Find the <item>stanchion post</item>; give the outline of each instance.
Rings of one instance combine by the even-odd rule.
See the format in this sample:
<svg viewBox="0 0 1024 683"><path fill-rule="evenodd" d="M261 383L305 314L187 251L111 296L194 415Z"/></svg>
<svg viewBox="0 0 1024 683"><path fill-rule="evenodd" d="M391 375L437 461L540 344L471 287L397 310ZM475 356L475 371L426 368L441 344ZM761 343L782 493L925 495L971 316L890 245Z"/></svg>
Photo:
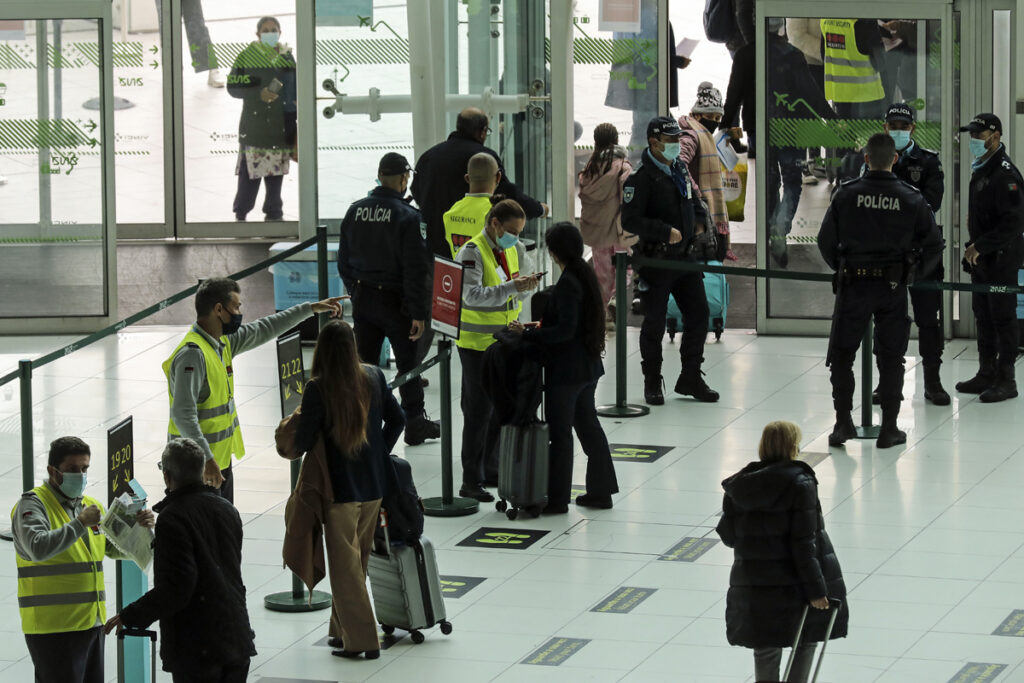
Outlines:
<svg viewBox="0 0 1024 683"><path fill-rule="evenodd" d="M626 273L627 263L627 253L619 251L615 254L616 270L616 319L615 323L616 359L616 403L612 405L604 405L596 407L598 415L609 417L637 417L646 415L650 412L647 406L632 404L627 403L627 341L626 337L627 301Z"/></svg>
<svg viewBox="0 0 1024 683"><path fill-rule="evenodd" d="M861 392L862 396L861 417L861 424L857 429L857 439L876 439L880 431L880 427L873 425L873 409L872 404L874 359L873 354L873 323L869 320L862 343L861 354Z"/></svg>
<svg viewBox="0 0 1024 683"><path fill-rule="evenodd" d="M316 229L317 251L318 295L321 301L329 297L329 292L328 255L327 230L326 225L318 225ZM322 328L326 323L328 319L326 314L319 314L319 327Z"/></svg>
<svg viewBox="0 0 1024 683"><path fill-rule="evenodd" d="M34 456L33 433L32 382L32 360L19 360L21 440L22 444L22 464L23 490L28 491L34 488Z"/></svg>

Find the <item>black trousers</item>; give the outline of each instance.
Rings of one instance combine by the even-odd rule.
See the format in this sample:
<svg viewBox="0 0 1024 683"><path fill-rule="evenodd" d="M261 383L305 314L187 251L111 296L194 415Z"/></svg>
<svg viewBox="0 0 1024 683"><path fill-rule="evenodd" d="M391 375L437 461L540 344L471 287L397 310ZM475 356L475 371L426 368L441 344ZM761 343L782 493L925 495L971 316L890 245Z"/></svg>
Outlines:
<svg viewBox="0 0 1024 683"><path fill-rule="evenodd" d="M977 340L979 355L982 361L994 361L1003 366L1011 366L1015 363L1020 332L1016 314L1016 294L996 294L972 293L972 308L977 324ZM989 255L979 258L979 265L974 268L971 274L972 282L1016 286L1020 261L1007 253L995 255Z"/></svg>
<svg viewBox="0 0 1024 683"><path fill-rule="evenodd" d="M875 351L879 369L879 392L883 410L898 409L901 402L904 379L904 358L908 344L910 327L907 302L907 288L902 285L892 286L889 282L881 280L854 280L845 284L841 295L837 298L834 314L834 326L830 337L831 359L831 378L834 407L837 412L852 412L855 386L853 367L857 351L873 318L876 329L877 344Z"/></svg>
<svg viewBox="0 0 1024 683"><path fill-rule="evenodd" d="M250 664L249 658L243 660L223 665L213 670L199 674L195 673L173 672L172 679L174 683L246 683Z"/></svg>
<svg viewBox="0 0 1024 683"><path fill-rule="evenodd" d="M47 634L25 634L25 639L35 670L35 683L105 683L104 668L104 646L105 638L102 626L86 630Z"/></svg>
<svg viewBox="0 0 1024 683"><path fill-rule="evenodd" d="M550 436L548 497L551 504L568 504L571 496L572 476L574 454L572 432L574 428L587 458L586 487L588 495L607 496L618 492L617 480L607 438L597 416L595 398L597 380L587 383L548 386L545 393L545 410Z"/></svg>
<svg viewBox="0 0 1024 683"><path fill-rule="evenodd" d="M398 373L405 373L417 367L417 343L409 339L412 320L403 310L401 293L383 290L371 285L357 285L352 295L354 330L358 352L363 363L378 365L384 338L388 339L394 352ZM424 394L421 382L417 379L406 383L399 388L402 407L409 421L424 415Z"/></svg>
<svg viewBox="0 0 1024 683"><path fill-rule="evenodd" d="M239 167L236 196L232 207L236 217L242 221L255 206L261 182L261 178L250 178L244 154ZM284 175L277 176L267 176L262 179L265 188L264 201L262 208L263 213L270 219L280 219L283 214L282 187Z"/></svg>
<svg viewBox="0 0 1024 683"><path fill-rule="evenodd" d="M221 470L221 474L225 478L219 490L221 496L233 504L234 499L233 471L230 462L226 469Z"/></svg>
<svg viewBox="0 0 1024 683"><path fill-rule="evenodd" d="M461 457L463 472L462 479L463 485L471 486L486 481L498 481L498 461L497 444L500 431L500 425L492 406L483 388L482 377L483 352L459 347L459 353L462 374L461 395L461 406L464 422L463 428Z"/></svg>
<svg viewBox="0 0 1024 683"><path fill-rule="evenodd" d="M703 360L703 351L708 329L709 310L701 273L673 271L646 268L641 271L640 276L648 285L647 291L643 292L644 316L640 333L640 348L642 360L651 373L660 373L662 362L662 341L665 334L668 296L674 296L683 319L683 331L680 347L680 354L683 371L699 370Z"/></svg>

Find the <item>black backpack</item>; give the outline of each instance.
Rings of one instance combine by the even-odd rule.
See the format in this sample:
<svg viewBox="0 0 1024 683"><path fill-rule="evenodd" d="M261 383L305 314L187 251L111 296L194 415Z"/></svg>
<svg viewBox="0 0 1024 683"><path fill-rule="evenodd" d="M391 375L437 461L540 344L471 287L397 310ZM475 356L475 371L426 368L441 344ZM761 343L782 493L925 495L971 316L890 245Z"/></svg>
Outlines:
<svg viewBox="0 0 1024 683"><path fill-rule="evenodd" d="M421 501L415 486L409 462L394 455L389 455L386 464L387 490L382 500L382 506L387 512L388 532L391 543L408 543L418 540L422 535L424 528L424 515ZM383 537L383 532L379 530L380 536Z"/></svg>
<svg viewBox="0 0 1024 683"><path fill-rule="evenodd" d="M735 19L733 0L706 0L703 18L705 34L709 42L726 43L733 39L738 30Z"/></svg>

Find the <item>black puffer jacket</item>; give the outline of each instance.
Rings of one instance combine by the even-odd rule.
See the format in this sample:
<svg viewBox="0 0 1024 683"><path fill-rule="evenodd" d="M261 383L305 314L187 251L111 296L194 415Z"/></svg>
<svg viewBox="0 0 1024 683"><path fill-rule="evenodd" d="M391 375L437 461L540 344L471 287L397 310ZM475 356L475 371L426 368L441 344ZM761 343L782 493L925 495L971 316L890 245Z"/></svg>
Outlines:
<svg viewBox="0 0 1024 683"><path fill-rule="evenodd" d="M236 509L211 488L195 485L170 492L154 509L159 515L156 525L154 547L154 587L137 601L125 607L121 613L122 622L128 627L145 628L160 619L161 644L160 653L165 671L198 675L214 667L243 660L255 655L254 638L246 607L246 591L241 574L242 523Z"/></svg>
<svg viewBox="0 0 1024 683"><path fill-rule="evenodd" d="M811 467L799 460L769 463L754 462L722 483L725 491L723 515L716 529L723 542L734 549L734 561L730 577L726 611L727 639L731 644L752 647L790 647L804 607L810 600L825 596L843 601L831 638L846 637L848 624L846 590L838 560L825 530L821 507L817 495L817 482ZM823 641L829 613L811 608L804 634L805 641Z"/></svg>

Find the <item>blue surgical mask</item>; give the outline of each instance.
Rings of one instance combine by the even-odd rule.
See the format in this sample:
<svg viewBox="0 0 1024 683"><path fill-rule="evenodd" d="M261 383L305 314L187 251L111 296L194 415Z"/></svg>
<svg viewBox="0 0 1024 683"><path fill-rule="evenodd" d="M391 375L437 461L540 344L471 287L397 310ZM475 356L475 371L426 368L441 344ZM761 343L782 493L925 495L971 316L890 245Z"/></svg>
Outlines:
<svg viewBox="0 0 1024 683"><path fill-rule="evenodd" d="M671 164L679 155L681 150L680 143L676 142L677 143L666 143L664 148L663 155Z"/></svg>
<svg viewBox="0 0 1024 683"><path fill-rule="evenodd" d="M518 243L519 239L518 235L506 231L503 235L499 236L496 240L497 245L503 249L508 249L513 247Z"/></svg>
<svg viewBox="0 0 1024 683"><path fill-rule="evenodd" d="M280 32L266 32L260 34L260 39L263 44L269 47L273 48L277 46L280 36Z"/></svg>
<svg viewBox="0 0 1024 683"><path fill-rule="evenodd" d="M78 498L82 496L86 487L87 481L87 475L84 473L63 473L63 480L59 487L62 492L69 498Z"/></svg>
<svg viewBox="0 0 1024 683"><path fill-rule="evenodd" d="M910 131L906 130L890 130L889 133L895 144L897 151L905 149L910 143Z"/></svg>
<svg viewBox="0 0 1024 683"><path fill-rule="evenodd" d="M985 155L988 151L986 147L986 141L982 139L971 138L969 141L970 150L974 159L979 159Z"/></svg>

